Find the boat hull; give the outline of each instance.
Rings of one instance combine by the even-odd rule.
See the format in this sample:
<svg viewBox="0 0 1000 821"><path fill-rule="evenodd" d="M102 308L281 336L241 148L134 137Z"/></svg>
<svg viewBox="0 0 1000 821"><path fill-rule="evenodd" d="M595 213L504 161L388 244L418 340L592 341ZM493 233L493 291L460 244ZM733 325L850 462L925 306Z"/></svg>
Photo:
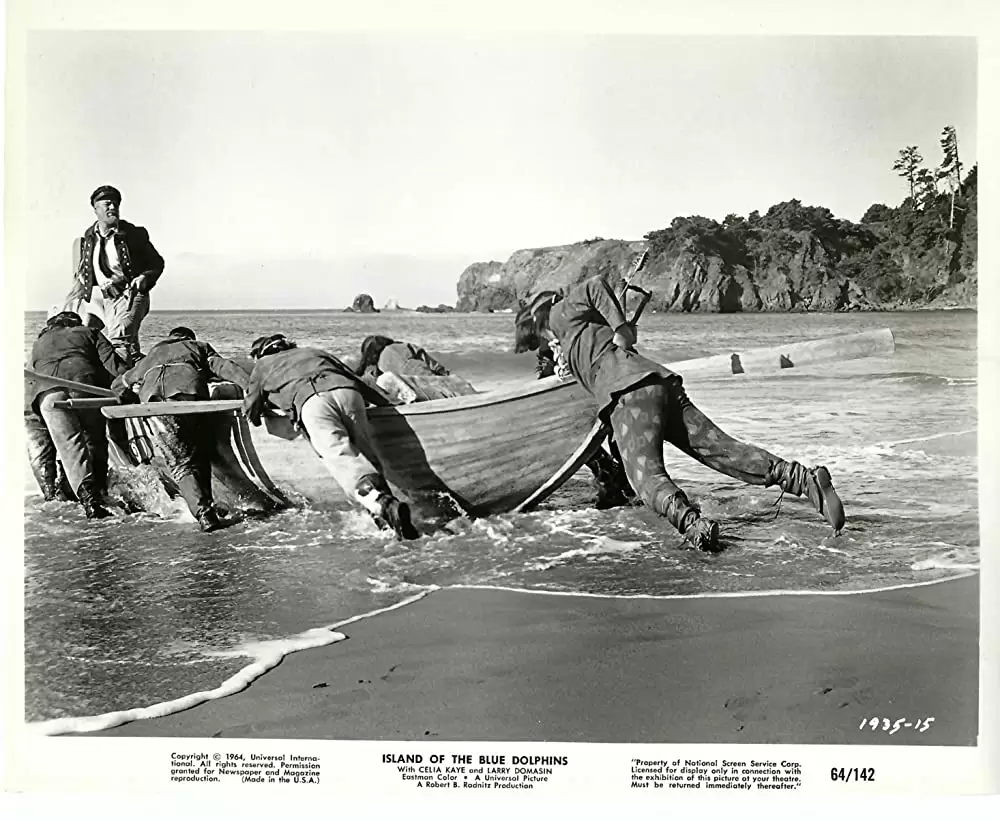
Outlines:
<svg viewBox="0 0 1000 821"><path fill-rule="evenodd" d="M596 416L592 400L577 383L550 379L505 392L479 394L458 399L446 399L400 407L370 408L368 415L377 452L388 482L407 496L439 508L456 507L468 515L482 516L513 510L539 488L570 458L592 427ZM290 443L276 438L263 427L250 428L253 446L273 481L309 497L337 491L320 460L303 439Z"/></svg>

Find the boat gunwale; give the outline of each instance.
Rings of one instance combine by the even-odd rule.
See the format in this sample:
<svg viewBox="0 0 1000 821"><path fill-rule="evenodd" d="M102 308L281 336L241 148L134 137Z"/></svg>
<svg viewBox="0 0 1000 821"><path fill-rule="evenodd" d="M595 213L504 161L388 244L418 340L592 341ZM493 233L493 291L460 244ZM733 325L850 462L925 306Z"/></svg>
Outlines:
<svg viewBox="0 0 1000 821"><path fill-rule="evenodd" d="M553 376L491 391L413 403L409 404L367 408L367 416L371 419L421 415L483 409L554 391L560 388L577 384L576 379L563 379L557 376Z"/></svg>

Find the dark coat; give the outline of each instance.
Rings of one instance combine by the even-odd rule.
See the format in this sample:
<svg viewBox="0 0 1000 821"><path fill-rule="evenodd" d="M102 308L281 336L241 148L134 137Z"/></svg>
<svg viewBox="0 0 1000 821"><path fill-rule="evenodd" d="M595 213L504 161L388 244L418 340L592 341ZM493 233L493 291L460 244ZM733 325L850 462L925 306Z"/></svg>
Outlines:
<svg viewBox="0 0 1000 821"><path fill-rule="evenodd" d="M358 390L369 403L379 405L391 404L385 396L365 383L347 366L334 356L319 349L307 348L294 348L265 356L256 361L250 377L244 404L244 413L253 424L259 424L265 403L269 402L290 415L293 423L297 424L302 406L311 396L322 391L343 388Z"/></svg>
<svg viewBox="0 0 1000 821"><path fill-rule="evenodd" d="M549 328L558 338L572 373L586 390L597 399L599 414L605 419L610 413L618 396L653 376L680 379L676 374L663 366L636 353L617 347L613 342L614 331L626 322L623 310L617 298L603 277L597 275L570 289L565 298L553 306L549 320Z"/></svg>
<svg viewBox="0 0 1000 821"><path fill-rule="evenodd" d="M128 284L142 274L145 278L144 291L150 291L164 271L164 261L151 242L146 229L120 219L113 240L124 277L117 281L112 281L117 293L108 294L113 298L125 290ZM74 278L73 284L66 303L80 299L90 301L92 290L96 283L96 279L93 265L94 249L98 239L96 225L91 225L81 238L76 239L73 244Z"/></svg>
<svg viewBox="0 0 1000 821"><path fill-rule="evenodd" d="M75 381L108 389L112 381L126 366L106 337L95 329L85 326L70 327L56 327L43 331L32 347L31 368L41 374ZM31 399L32 406L36 407L36 397L53 387L43 382L35 382ZM70 390L70 397L85 397L90 395Z"/></svg>
<svg viewBox="0 0 1000 821"><path fill-rule="evenodd" d="M205 341L169 338L154 345L139 363L116 379L113 388L118 392L139 383L138 396L142 402L166 400L182 395L209 399L208 381L212 377L233 382L246 389L249 376L245 370L235 363L221 356Z"/></svg>

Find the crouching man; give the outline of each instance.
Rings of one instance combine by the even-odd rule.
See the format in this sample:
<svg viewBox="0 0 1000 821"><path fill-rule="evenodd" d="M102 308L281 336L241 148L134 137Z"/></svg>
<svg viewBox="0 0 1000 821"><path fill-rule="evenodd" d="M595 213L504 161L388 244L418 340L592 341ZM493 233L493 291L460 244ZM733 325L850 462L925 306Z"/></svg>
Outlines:
<svg viewBox="0 0 1000 821"><path fill-rule="evenodd" d="M88 519L104 518L111 515L105 506L108 477L108 445L104 418L99 410L64 410L56 407L57 402L89 395L71 388L55 387L38 378L29 398L32 412L42 419L64 469L72 491L79 501ZM32 348L31 368L39 374L106 389L125 366L106 337L95 329L84 326L79 315L73 312L59 312L48 319ZM51 453L45 459L52 466Z"/></svg>
<svg viewBox="0 0 1000 821"><path fill-rule="evenodd" d="M413 539L419 536L412 523L408 505L395 498L381 472L367 420L365 401L380 405L388 404L386 398L365 384L351 369L331 354L312 348L299 348L281 333L259 338L253 343L250 354L255 362L244 399L244 413L252 424L259 426L267 401L289 414L294 425L304 431L314 451L348 498L368 511L379 523L392 529L399 539Z"/></svg>
<svg viewBox="0 0 1000 821"><path fill-rule="evenodd" d="M33 403L40 390L44 390L35 379L26 376L25 381L24 423L25 427L28 461L45 501L69 501L73 499L65 474L57 457L55 445L44 420L34 409Z"/></svg>
<svg viewBox="0 0 1000 821"><path fill-rule="evenodd" d="M213 376L245 387L248 375L239 365L219 355L208 343L197 340L194 332L185 326L172 329L168 337L154 345L137 365L116 379L112 387L121 400L146 402L207 400L209 396L208 382ZM212 485L212 462L215 428L206 424L204 416L188 415L151 417L153 446L167 466L189 509L205 532L217 530L224 524L214 504Z"/></svg>

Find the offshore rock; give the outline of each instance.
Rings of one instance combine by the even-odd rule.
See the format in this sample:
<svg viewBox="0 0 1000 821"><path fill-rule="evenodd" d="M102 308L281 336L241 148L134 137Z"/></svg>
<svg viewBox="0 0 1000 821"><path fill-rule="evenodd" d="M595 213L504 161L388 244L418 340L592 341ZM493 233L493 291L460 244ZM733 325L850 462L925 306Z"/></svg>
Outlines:
<svg viewBox="0 0 1000 821"><path fill-rule="evenodd" d="M373 298L368 294L362 293L355 297L350 307L344 310L349 312L366 313L376 313L380 311L375 307Z"/></svg>

